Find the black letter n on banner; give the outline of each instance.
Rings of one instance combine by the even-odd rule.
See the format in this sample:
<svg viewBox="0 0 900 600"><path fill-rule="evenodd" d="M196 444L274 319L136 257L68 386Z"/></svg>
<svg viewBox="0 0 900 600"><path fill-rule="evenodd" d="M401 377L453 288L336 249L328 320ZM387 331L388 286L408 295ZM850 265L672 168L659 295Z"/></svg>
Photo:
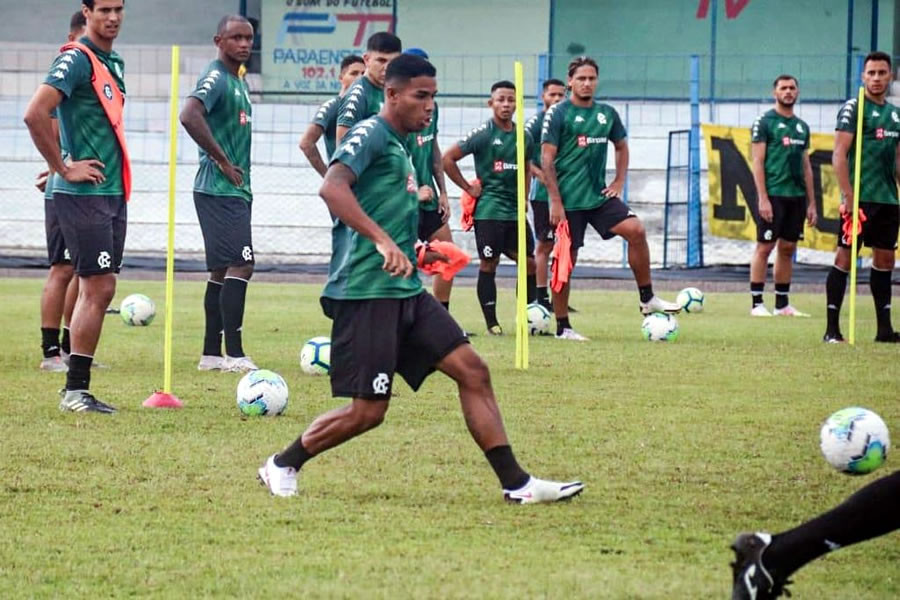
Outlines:
<svg viewBox="0 0 900 600"><path fill-rule="evenodd" d="M757 222L757 196L752 173L743 156L736 147L733 140L727 138L711 137L711 144L714 151L718 151L720 155L720 170L721 204L714 206L714 218L722 220L745 221L745 208L738 203L737 194L737 188L741 190L755 222Z"/></svg>

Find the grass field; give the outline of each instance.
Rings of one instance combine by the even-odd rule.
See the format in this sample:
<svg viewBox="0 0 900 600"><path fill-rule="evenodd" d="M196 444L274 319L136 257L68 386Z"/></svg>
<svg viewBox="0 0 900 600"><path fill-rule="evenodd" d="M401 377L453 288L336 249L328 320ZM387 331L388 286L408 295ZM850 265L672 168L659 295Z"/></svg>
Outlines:
<svg viewBox="0 0 900 600"><path fill-rule="evenodd" d="M0 598L102 597L509 598L725 598L730 593L729 542L741 529L783 530L833 505L875 477L849 478L831 470L818 453L820 421L837 408L857 404L876 410L900 438L900 349L873 344L874 318L870 297L861 297L858 347L822 345L823 298L796 294L793 302L816 316L810 320L749 319L747 294L709 294L705 314L681 316L681 336L675 344L650 344L640 339L636 292L574 291L574 325L594 340L586 345L533 338L529 371L513 370L514 338L475 337L474 346L488 361L512 443L523 466L540 477L584 479L587 491L571 503L537 507L505 505L493 473L465 430L451 381L435 375L417 395L400 383L385 425L305 466L298 498L272 499L254 479L261 460L293 439L316 414L342 402L330 398L327 379L302 376L296 360L302 340L330 331L317 303L320 285L253 283L248 296L244 346L259 365L281 372L292 390L287 413L278 419L241 420L233 396L239 375L196 372L202 339L202 282L179 282L176 287L174 392L187 403L179 413L144 409L139 404L162 383L163 315L147 328L128 328L115 316L108 317L97 358L112 368L94 371L94 392L121 410L114 416L61 414L56 407L63 376L39 372L39 280L3 280L3 349L0 361L6 391L0 400L0 474ZM796 574L796 598L900 598L900 545L896 534L834 553ZM467 330L483 330L473 288L458 288L452 308ZM116 300L140 291L163 303L162 283L122 280ZM512 332L513 294L501 289L501 321ZM896 457L879 474L897 467Z"/></svg>

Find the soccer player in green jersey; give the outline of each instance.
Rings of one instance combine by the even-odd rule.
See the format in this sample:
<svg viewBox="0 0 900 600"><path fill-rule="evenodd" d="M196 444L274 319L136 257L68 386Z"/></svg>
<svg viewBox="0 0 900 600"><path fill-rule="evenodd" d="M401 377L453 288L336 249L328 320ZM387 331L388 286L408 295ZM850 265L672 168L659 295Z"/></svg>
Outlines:
<svg viewBox="0 0 900 600"><path fill-rule="evenodd" d="M361 120L377 114L385 102L383 89L387 64L402 52L402 43L398 37L388 32L380 32L370 36L367 42L367 50L363 56L366 67L364 74L353 83L341 100L338 116L335 139L339 143L348 129Z"/></svg>
<svg viewBox="0 0 900 600"><path fill-rule="evenodd" d="M679 305L665 301L654 295L651 280L649 248L644 227L640 220L621 200L629 156L625 129L615 109L608 105L594 100L598 73L597 63L589 57L581 56L571 61L568 67L568 84L571 90L570 98L550 107L546 112L542 129L541 165L550 203L550 225L555 228L563 219L568 220L571 236L571 263L576 264L578 249L583 245L586 228L589 223L605 240L617 235L628 241L628 260L639 289L641 313L648 314L653 312L680 313ZM568 316L568 300L571 282L566 282L561 291L553 295L553 305L557 323L557 338L580 341L588 340L571 327ZM606 183L607 146L610 141L615 147L616 178L610 183Z"/></svg>
<svg viewBox="0 0 900 600"><path fill-rule="evenodd" d="M218 58L211 63L200 77L195 89L188 98L180 115L181 122L199 148L199 167L194 184L194 202L204 240L207 268L210 274L204 299L205 333L202 354L197 369L242 372L258 369L250 357L245 355L242 343L242 326L247 288L254 268L251 229L252 196L250 172L252 108L247 83L239 73L240 67L249 59L254 35L252 25L243 16L227 15L220 20L214 41L218 49ZM221 349L223 335L225 347L224 358Z"/></svg>
<svg viewBox="0 0 900 600"><path fill-rule="evenodd" d="M53 171L49 169L39 175L36 185L44 194L45 214L45 229L50 267L40 302L42 346L43 357L39 366L41 370L52 372L66 372L68 368L67 363L70 350L70 325L78 288L70 253L66 247L53 201ZM70 20L69 42L76 40L84 34L86 20L82 11L77 11ZM59 138L59 128L56 112L51 115L55 137ZM60 146L64 159L66 152L60 139ZM60 340L60 325L61 319L64 324Z"/></svg>
<svg viewBox="0 0 900 600"><path fill-rule="evenodd" d="M418 238L423 242L440 241L453 242L449 224L450 208L446 189L441 152L437 139L439 118L439 106L435 103L430 123L421 131L409 133L407 145L416 174L418 188L419 212ZM438 275L433 275L432 293L448 311L453 280L447 281ZM428 54L422 48L410 48L403 52L429 60Z"/></svg>
<svg viewBox="0 0 900 600"><path fill-rule="evenodd" d="M780 597L789 583L788 578L805 565L833 551L887 534L900 528L900 512L897 508L897 502L900 497L900 470L874 481L861 488L839 505L793 528L774 535L763 532L739 534L732 546L737 559L732 564L732 600L770 600ZM848 589L846 596L835 590L835 597L855 598L855 593ZM896 573L896 563L888 562L895 565L892 572Z"/></svg>
<svg viewBox="0 0 900 600"><path fill-rule="evenodd" d="M501 336L503 332L496 315L497 293L495 275L502 253L518 263L518 232L517 153L515 125L512 119L515 109L515 88L512 82L504 80L493 83L488 104L493 113L492 118L467 134L465 138L448 149L443 157L444 170L453 182L477 200L474 217L476 244L480 260L477 293L485 320L488 334ZM534 240L530 225L526 224L527 300L530 304L536 299L535 282ZM457 162L469 154L473 155L478 182L471 183L464 179ZM526 133L526 157L533 151L530 134ZM526 196L528 182L526 178Z"/></svg>
<svg viewBox="0 0 900 600"><path fill-rule="evenodd" d="M318 140L324 136L326 154L329 160L334 151L338 111L341 99L352 83L362 75L365 69L365 64L363 58L357 55L348 55L341 60L339 79L341 87L339 94L323 103L316 112L313 121L309 124L300 141L299 146L312 167L324 178L327 168L317 147Z"/></svg>
<svg viewBox="0 0 900 600"><path fill-rule="evenodd" d="M529 159L529 169L533 179L531 189L531 202L536 240L535 257L536 269L537 301L550 310L552 309L548 293L548 274L549 258L553 248L555 231L550 227L548 197L543 181L543 173L540 169L540 142L543 119L547 109L565 99L566 84L558 79L546 79L542 85L542 97L543 109L530 118L526 123L525 127L534 142L534 150Z"/></svg>
<svg viewBox="0 0 900 600"><path fill-rule="evenodd" d="M352 399L349 404L318 416L297 440L280 453L270 456L258 471L260 480L277 496L294 496L297 492L297 473L308 460L381 424L388 409L395 371L416 390L435 369L457 381L462 409L469 431L496 473L508 501L520 503L549 502L571 498L583 490L581 482L560 483L533 478L519 466L510 447L494 395L487 366L475 352L460 327L434 297L426 293L415 269L418 205L416 179L405 144L408 134L425 129L432 115L436 90L435 68L419 56L402 55L388 65L385 82L385 104L377 116L363 120L351 128L333 156L320 193L336 219L329 276L321 301L326 315L333 319L331 381L333 395ZM443 258L426 251L425 263Z"/></svg>
<svg viewBox="0 0 900 600"><path fill-rule="evenodd" d="M900 333L894 331L891 321L891 284L900 220L897 186L900 158L897 147L900 142L900 109L885 100L892 78L891 57L883 52L873 52L865 57L862 76L865 92L859 208L866 218L859 239L872 250L873 258L870 273L870 288L876 311L877 325L876 342L900 343ZM855 97L847 101L838 113L832 163L842 195L842 202L848 216L852 215L855 141L859 108ZM844 342L839 323L841 306L845 292L851 257L849 236L839 236L835 259L826 281L827 326L823 341L830 343Z"/></svg>
<svg viewBox="0 0 900 600"><path fill-rule="evenodd" d="M71 322L71 351L66 383L60 403L61 411L115 413L115 408L97 399L90 391L91 367L107 308L115 293L116 275L121 267L127 222L124 170L124 151L92 83L92 78L110 78L121 94L125 94L123 59L111 49L124 19L124 0L83 0L82 11L86 20L86 35L79 39L109 72L95 77L90 58L78 48L67 50L56 57L44 82L39 86L26 110L25 121L35 145L54 173L54 203L63 237L79 279L79 291ZM56 109L61 134L55 136L50 115ZM59 137L66 141L70 159L63 161ZM106 89L107 98L116 97L110 89Z"/></svg>
<svg viewBox="0 0 900 600"><path fill-rule="evenodd" d="M761 317L772 316L762 301L769 255L778 243L774 269L775 301L774 316L810 317L789 304L789 295L793 262L798 240L803 240L804 216L811 227L816 225L817 212L814 194L812 170L808 153L810 132L808 124L794 115L793 107L798 95L797 79L790 75L779 75L773 83L774 108L761 115L754 121L751 131L752 138L753 176L757 191L758 204L757 227L757 244L750 266L750 285L752 300L751 315Z"/></svg>

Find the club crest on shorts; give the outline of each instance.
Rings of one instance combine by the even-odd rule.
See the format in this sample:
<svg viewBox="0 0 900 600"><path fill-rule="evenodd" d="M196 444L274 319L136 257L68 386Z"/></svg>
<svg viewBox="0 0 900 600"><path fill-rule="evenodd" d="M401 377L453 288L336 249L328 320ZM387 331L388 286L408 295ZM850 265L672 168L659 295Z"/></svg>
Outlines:
<svg viewBox="0 0 900 600"><path fill-rule="evenodd" d="M97 262L99 267L102 269L107 269L111 267L111 258L110 254L106 251L101 251L98 256Z"/></svg>
<svg viewBox="0 0 900 600"><path fill-rule="evenodd" d="M248 246L244 246L242 250L242 257L245 261L250 262L253 260L253 254L252 249Z"/></svg>
<svg viewBox="0 0 900 600"><path fill-rule="evenodd" d="M377 375L373 380L372 385L374 393L378 395L384 395L388 393L388 391L390 380L386 373L382 372Z"/></svg>

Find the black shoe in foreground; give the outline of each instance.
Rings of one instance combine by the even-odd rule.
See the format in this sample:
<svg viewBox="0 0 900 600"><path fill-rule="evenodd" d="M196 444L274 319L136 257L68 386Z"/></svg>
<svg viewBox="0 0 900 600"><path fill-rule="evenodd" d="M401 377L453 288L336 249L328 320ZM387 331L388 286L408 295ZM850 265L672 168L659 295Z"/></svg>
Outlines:
<svg viewBox="0 0 900 600"><path fill-rule="evenodd" d="M893 331L887 334L880 334L875 337L874 341L882 343L900 343L900 332Z"/></svg>
<svg viewBox="0 0 900 600"><path fill-rule="evenodd" d="M823 338L823 343L833 343L831 344L840 343L844 343L845 340L840 332L834 333L826 332Z"/></svg>
<svg viewBox="0 0 900 600"><path fill-rule="evenodd" d="M117 409L98 400L87 390L60 390L60 394L61 398L59 408L61 411L78 412L95 412L105 414L112 414L117 412Z"/></svg>
<svg viewBox="0 0 900 600"><path fill-rule="evenodd" d="M738 535L731 547L735 554L735 560L731 565L733 572L732 600L767 600L777 598L783 594L790 596L790 592L784 588L789 582L780 580L772 575L764 566L762 560L762 555L765 549L770 545L772 538L770 534L764 533L743 533Z"/></svg>

